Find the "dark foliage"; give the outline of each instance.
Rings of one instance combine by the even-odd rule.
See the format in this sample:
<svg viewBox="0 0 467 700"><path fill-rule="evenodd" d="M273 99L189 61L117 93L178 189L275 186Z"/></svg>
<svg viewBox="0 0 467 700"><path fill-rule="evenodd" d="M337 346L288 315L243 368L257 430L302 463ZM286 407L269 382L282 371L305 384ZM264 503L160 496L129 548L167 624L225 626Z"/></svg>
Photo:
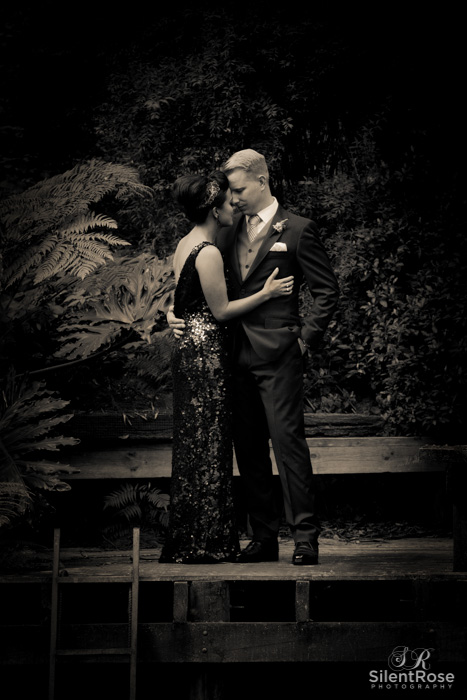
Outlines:
<svg viewBox="0 0 467 700"><path fill-rule="evenodd" d="M307 404L318 411L371 411L383 414L389 434L427 434L440 439L458 439L465 421L465 239L462 219L465 196L461 175L465 142L461 82L462 43L458 37L459 17L426 11L413 18L373 10L360 17L355 10L328 18L289 4L274 9L260 0L241 13L236 7L205 2L125 12L124 22L115 11L102 16L82 12L64 32L49 24L54 4L32 10L11 9L2 37L9 64L2 101L6 150L4 190L22 190L47 175L62 172L84 158L99 158L135 168L154 196L109 207L123 237L139 249L166 257L188 225L174 205L168 188L180 173L204 171L219 165L230 152L249 146L264 152L270 164L274 192L285 206L317 220L342 288L340 305L321 351L310 360L307 384ZM82 42L92 25L95 42ZM304 293L304 307L311 302Z"/></svg>

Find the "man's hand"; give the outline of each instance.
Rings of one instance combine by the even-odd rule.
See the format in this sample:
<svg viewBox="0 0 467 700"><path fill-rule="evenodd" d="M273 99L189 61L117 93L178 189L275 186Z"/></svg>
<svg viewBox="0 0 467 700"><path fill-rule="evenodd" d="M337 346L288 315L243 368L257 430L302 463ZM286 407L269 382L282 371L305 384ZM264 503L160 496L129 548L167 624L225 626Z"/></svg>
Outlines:
<svg viewBox="0 0 467 700"><path fill-rule="evenodd" d="M185 322L183 319L179 319L173 314L174 306L170 306L166 316L167 322L169 326L173 332L175 337L179 338L183 336L183 334L185 327Z"/></svg>

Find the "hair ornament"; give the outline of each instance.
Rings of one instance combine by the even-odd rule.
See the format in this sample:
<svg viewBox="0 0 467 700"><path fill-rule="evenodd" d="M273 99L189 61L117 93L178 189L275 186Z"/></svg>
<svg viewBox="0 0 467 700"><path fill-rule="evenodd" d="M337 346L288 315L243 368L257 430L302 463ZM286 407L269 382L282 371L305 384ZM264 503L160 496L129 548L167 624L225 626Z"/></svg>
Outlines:
<svg viewBox="0 0 467 700"><path fill-rule="evenodd" d="M215 181L211 181L207 184L206 191L206 196L202 206L205 207L211 206L216 198L220 191L220 185Z"/></svg>

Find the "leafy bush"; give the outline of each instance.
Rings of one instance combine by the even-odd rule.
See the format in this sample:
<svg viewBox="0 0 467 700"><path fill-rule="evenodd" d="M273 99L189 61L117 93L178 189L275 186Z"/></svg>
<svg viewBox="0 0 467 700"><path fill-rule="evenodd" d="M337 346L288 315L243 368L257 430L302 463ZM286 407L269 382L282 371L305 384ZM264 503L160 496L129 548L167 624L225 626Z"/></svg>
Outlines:
<svg viewBox="0 0 467 700"><path fill-rule="evenodd" d="M384 165L378 170L374 163L365 179L350 179L347 173L311 182L303 181L295 201L303 201L317 214L324 226L324 239L340 283L341 293L339 308L329 328L324 348L310 362L307 384L307 401L316 411L378 411L385 419L387 432L391 434L420 434L441 439L458 440L466 417L465 394L466 321L465 314L466 289L463 280L466 274L465 237L457 230L454 221L441 237L434 221L416 220L412 214L397 213L392 192L393 184ZM303 310L312 302L304 293ZM453 249L458 252L458 260L453 260Z"/></svg>
<svg viewBox="0 0 467 700"><path fill-rule="evenodd" d="M113 263L109 264L97 274L89 276L75 291L64 299L63 303L67 310L67 320L58 328L64 341L55 356L72 360L78 357L86 357L100 348L113 342L125 331L150 344L154 330L162 313L166 312L171 302L174 285L171 260L160 260L154 255L142 253L133 257L121 257Z"/></svg>
<svg viewBox="0 0 467 700"><path fill-rule="evenodd" d="M173 297L174 282L171 258L163 261L147 251L134 256L120 256L104 268L89 276L70 294L63 299L64 312L61 325L57 329L59 345L54 357L67 361L65 367L89 358L93 360L93 370L88 368L88 386L83 387L81 367L77 367L77 375L70 366L68 391L78 392L75 402L82 409L88 407L88 401L102 408L111 406L123 412L130 408L144 410L144 401L147 409L153 408L162 394L171 392L170 360L172 347L170 334L165 322L165 315Z"/></svg>

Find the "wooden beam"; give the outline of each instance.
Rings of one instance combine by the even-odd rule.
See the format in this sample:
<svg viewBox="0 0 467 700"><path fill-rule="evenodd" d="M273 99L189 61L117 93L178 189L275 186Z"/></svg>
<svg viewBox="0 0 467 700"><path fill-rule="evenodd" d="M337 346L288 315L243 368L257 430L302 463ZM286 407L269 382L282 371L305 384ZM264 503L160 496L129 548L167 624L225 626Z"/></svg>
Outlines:
<svg viewBox="0 0 467 700"><path fill-rule="evenodd" d="M118 413L114 412L104 413L89 413L75 414L71 420L63 427L67 434L80 438L84 442L90 442L116 440L122 441L135 440L139 442L159 440L171 440L173 432L172 411L167 408L157 413L151 412L140 413L131 411ZM372 436L381 434L384 427L384 421L381 416L357 414L312 413L304 413L305 432L308 437L323 436L337 437L344 436ZM172 403L170 397L167 405Z"/></svg>
<svg viewBox="0 0 467 700"><path fill-rule="evenodd" d="M316 474L369 474L373 473L430 472L443 471L445 467L444 463L419 459L419 449L427 443L423 438L411 437L342 437L338 438L307 438L313 469ZM78 472L62 475L65 481L80 479L119 479L171 477L172 446L168 442L151 445L124 447L117 447L113 449L98 449L90 451L73 451L67 462ZM277 475L277 467L271 447L271 458L273 466L273 472ZM234 458L234 476L238 475L238 467Z"/></svg>
<svg viewBox="0 0 467 700"><path fill-rule="evenodd" d="M388 654L402 643L410 648L435 648L437 663L463 664L467 662L465 643L465 625L463 621L456 622L420 621L385 622L350 621L346 622L203 622L179 624L167 623L140 623L138 632L139 646L138 659L140 663L192 663L201 664L244 663L267 662L271 663L294 662L298 663L321 662L359 662L386 663ZM47 659L47 646L39 643L44 636L40 626L26 625L21 627L23 643L19 648L12 639L3 652L0 664L45 664ZM116 641L126 636L127 624L92 624L67 626L67 633L73 641L88 649L111 639ZM102 657L87 654L81 663L102 663ZM120 657L108 657L109 663L123 662ZM28 638L28 645L24 645L24 636Z"/></svg>
<svg viewBox="0 0 467 700"><path fill-rule="evenodd" d="M280 622L193 623L175 628L169 623L143 624L140 634L141 645L140 661L191 663L332 662L381 662L404 638L404 644L412 648L436 648L438 662L465 662L465 626L461 623L429 622L354 622Z"/></svg>

